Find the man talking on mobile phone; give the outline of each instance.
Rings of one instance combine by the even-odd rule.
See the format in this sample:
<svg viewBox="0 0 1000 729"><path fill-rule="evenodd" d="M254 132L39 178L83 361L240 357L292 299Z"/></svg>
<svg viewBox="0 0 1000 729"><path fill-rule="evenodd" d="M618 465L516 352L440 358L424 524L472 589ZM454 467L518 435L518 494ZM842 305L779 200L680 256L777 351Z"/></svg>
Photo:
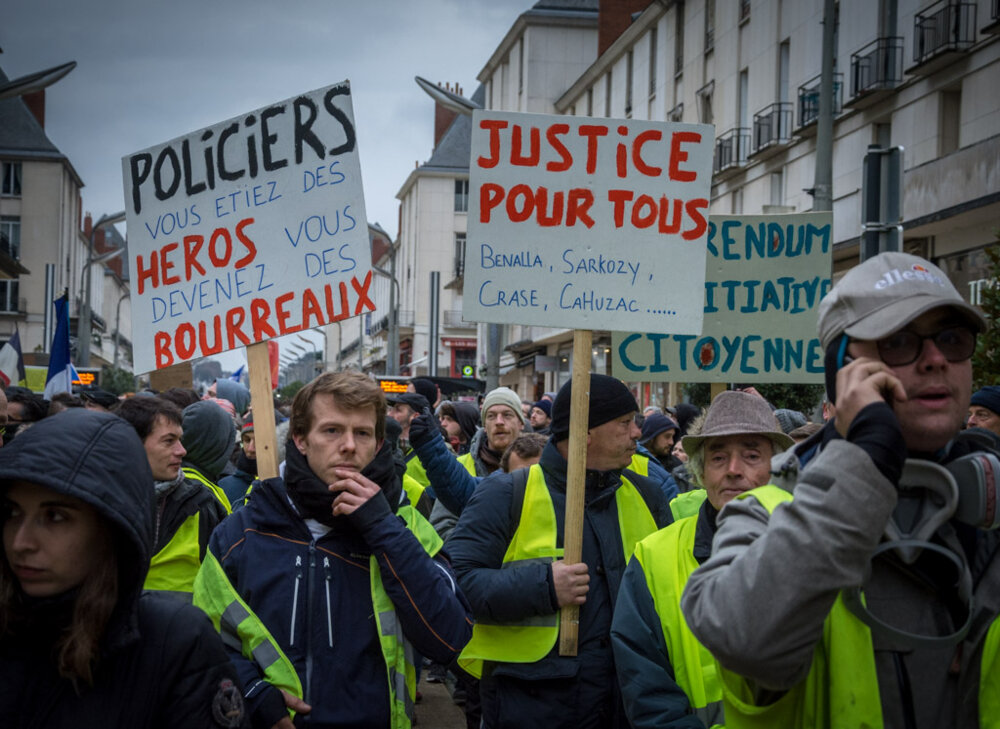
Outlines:
<svg viewBox="0 0 1000 729"><path fill-rule="evenodd" d="M803 469L793 453L772 462L772 483L735 498L720 513L711 556L691 577L680 603L692 632L717 659L723 676L726 726L871 727L1000 727L1000 535L996 501L998 442L979 432L960 434L971 392L973 351L986 320L963 299L939 267L904 253L883 253L851 269L820 304L819 335L826 354L826 384L837 415L818 437L817 452Z"/></svg>

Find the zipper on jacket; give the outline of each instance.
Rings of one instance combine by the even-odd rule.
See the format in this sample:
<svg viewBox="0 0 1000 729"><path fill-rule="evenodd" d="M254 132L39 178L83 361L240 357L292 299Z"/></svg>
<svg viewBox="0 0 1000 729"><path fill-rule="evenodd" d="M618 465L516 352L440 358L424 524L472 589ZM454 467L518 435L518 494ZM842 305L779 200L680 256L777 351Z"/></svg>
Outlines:
<svg viewBox="0 0 1000 729"><path fill-rule="evenodd" d="M294 586L293 601L291 614L290 631L290 645L295 645L295 627L300 583L302 578L302 560L301 556L296 556L295 567L296 573Z"/></svg>
<svg viewBox="0 0 1000 729"><path fill-rule="evenodd" d="M332 574L329 558L324 556L325 589L326 593L326 606L328 634L328 644L331 649L333 647L332 620L330 590Z"/></svg>
<svg viewBox="0 0 1000 729"><path fill-rule="evenodd" d="M313 658L313 630L314 582L313 578L316 566L316 540L312 539L309 546L309 568L306 581L307 593L307 630L306 653L306 672L303 701L311 704L310 697L312 682Z"/></svg>

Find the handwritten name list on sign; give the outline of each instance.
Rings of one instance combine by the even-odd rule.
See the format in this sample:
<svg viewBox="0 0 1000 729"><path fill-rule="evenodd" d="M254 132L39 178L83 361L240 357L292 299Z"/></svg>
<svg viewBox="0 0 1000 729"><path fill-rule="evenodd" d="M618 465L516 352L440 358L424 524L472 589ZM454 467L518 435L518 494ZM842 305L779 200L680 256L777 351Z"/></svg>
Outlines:
<svg viewBox="0 0 1000 729"><path fill-rule="evenodd" d="M482 111L473 113L470 198L463 304L465 320L554 326L583 329L670 331L696 333L701 330L703 281L714 132L712 126Z"/></svg>
<svg viewBox="0 0 1000 729"><path fill-rule="evenodd" d="M709 222L708 261L701 299L704 305L704 328L701 334L649 332L612 333L612 374L625 380L691 382L822 383L825 359L817 334L818 306L831 287L832 218L830 212L767 216L712 216Z"/></svg>
<svg viewBox="0 0 1000 729"><path fill-rule="evenodd" d="M350 86L346 81L262 108L123 158L129 242L135 369L143 373L368 312L375 308L369 294L372 279L370 250Z"/></svg>

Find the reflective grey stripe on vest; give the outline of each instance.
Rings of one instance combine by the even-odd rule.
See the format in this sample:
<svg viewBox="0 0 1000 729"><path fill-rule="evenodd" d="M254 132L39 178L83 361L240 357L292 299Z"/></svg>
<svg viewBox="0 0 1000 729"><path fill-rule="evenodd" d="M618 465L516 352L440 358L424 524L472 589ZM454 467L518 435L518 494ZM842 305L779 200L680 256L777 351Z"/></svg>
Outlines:
<svg viewBox="0 0 1000 729"><path fill-rule="evenodd" d="M403 634L394 611L380 612L378 617L383 635L392 635L403 648L406 659L410 665L414 665L411 646ZM414 713L414 705L407 689L405 673L401 673L393 666L389 666L389 681L396 699L403 701L406 715L412 720Z"/></svg>
<svg viewBox="0 0 1000 729"><path fill-rule="evenodd" d="M722 699L708 703L706 706L694 709L694 713L703 723L707 727L724 724L724 703Z"/></svg>
<svg viewBox="0 0 1000 729"><path fill-rule="evenodd" d="M161 590L146 589L144 592L150 594L155 594L185 603L190 605L193 601L193 593L185 591Z"/></svg>
<svg viewBox="0 0 1000 729"><path fill-rule="evenodd" d="M281 658L276 648L272 645L270 641L265 640L252 650L252 654L256 663L260 666L264 671Z"/></svg>
<svg viewBox="0 0 1000 729"><path fill-rule="evenodd" d="M389 679L391 685L392 685L396 700L402 700L404 704L404 710L408 718L412 720L414 713L414 705L407 690L405 674L401 673L394 668L390 668Z"/></svg>
<svg viewBox="0 0 1000 729"><path fill-rule="evenodd" d="M238 638L238 625L251 616L249 612L239 601L233 600L226 608L220 616L220 625L224 632L228 631L234 636Z"/></svg>

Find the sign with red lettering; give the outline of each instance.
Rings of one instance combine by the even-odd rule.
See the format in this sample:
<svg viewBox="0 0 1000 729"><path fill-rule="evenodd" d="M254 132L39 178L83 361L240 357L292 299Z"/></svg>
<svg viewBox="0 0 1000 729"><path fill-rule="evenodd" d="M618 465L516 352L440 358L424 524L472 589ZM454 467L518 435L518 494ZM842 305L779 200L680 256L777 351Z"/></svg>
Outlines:
<svg viewBox="0 0 1000 729"><path fill-rule="evenodd" d="M484 111L476 111L473 117L469 210L464 282L464 316L465 320L624 331L701 332L707 226L715 128L705 125Z"/></svg>
<svg viewBox="0 0 1000 729"><path fill-rule="evenodd" d="M371 258L350 86L346 81L253 111L122 158L129 244L135 372L147 372L373 311Z"/></svg>

